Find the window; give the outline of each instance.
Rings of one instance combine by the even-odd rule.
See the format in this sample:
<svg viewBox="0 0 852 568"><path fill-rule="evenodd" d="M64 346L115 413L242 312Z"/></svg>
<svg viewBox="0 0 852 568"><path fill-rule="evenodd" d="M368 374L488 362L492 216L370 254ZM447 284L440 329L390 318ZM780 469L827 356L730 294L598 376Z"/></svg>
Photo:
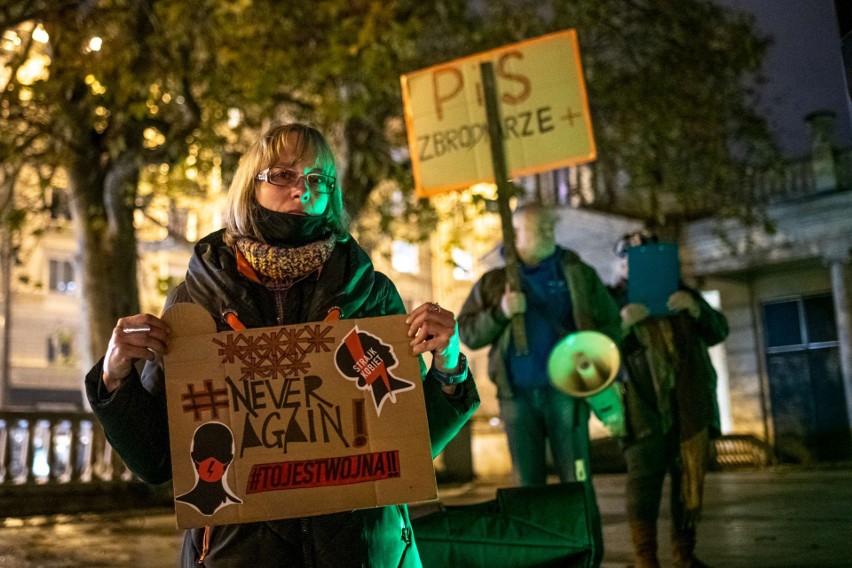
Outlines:
<svg viewBox="0 0 852 568"><path fill-rule="evenodd" d="M49 196L49 202L48 206L51 219L71 220L71 215L70 202L67 190L60 188L53 188Z"/></svg>
<svg viewBox="0 0 852 568"><path fill-rule="evenodd" d="M821 295L803 298L804 311L806 315L806 331L808 339L810 343L820 343L836 341L838 337L834 309L833 298L829 295Z"/></svg>
<svg viewBox="0 0 852 568"><path fill-rule="evenodd" d="M765 331L768 351L817 348L827 344L836 343L838 338L832 296L828 294L819 294L788 300L765 303L763 307Z"/></svg>
<svg viewBox="0 0 852 568"><path fill-rule="evenodd" d="M766 341L766 370L769 382L769 392L776 450L782 460L796 461L848 459L852 454L852 441L849 429L849 413L846 405L845 388L841 368L837 327L832 296L824 293L768 302L763 305L763 324Z"/></svg>
<svg viewBox="0 0 852 568"><path fill-rule="evenodd" d="M394 240L392 244L392 256L391 261L393 269L400 273L415 274L419 273L419 268L418 247L414 244L400 240Z"/></svg>
<svg viewBox="0 0 852 568"><path fill-rule="evenodd" d="M766 304L764 308L765 326L768 348L803 344L802 336L798 301L788 301Z"/></svg>
<svg viewBox="0 0 852 568"><path fill-rule="evenodd" d="M72 294L76 288L74 277L74 270L73 265L70 261L51 259L49 262L49 291L67 294Z"/></svg>
<svg viewBox="0 0 852 568"><path fill-rule="evenodd" d="M453 248L451 254L454 266L453 273L454 279L460 281L468 281L473 280L473 258L470 254L463 250L458 248Z"/></svg>
<svg viewBox="0 0 852 568"><path fill-rule="evenodd" d="M73 362L73 335L68 329L58 329L47 336L47 357L48 363L58 365L68 364Z"/></svg>

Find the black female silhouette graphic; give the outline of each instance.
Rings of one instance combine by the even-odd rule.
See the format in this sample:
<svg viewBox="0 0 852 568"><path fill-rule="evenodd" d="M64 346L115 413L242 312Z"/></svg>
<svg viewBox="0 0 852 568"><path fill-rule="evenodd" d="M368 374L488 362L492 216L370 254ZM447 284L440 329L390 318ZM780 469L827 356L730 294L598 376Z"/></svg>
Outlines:
<svg viewBox="0 0 852 568"><path fill-rule="evenodd" d="M228 504L238 504L243 502L233 494L227 484L227 470L234 457L234 438L230 429L224 424L217 422L207 422L198 427L194 433L191 454L196 470L196 483L193 489L185 494L179 496L174 500L186 503L198 510L201 514L209 516Z"/></svg>

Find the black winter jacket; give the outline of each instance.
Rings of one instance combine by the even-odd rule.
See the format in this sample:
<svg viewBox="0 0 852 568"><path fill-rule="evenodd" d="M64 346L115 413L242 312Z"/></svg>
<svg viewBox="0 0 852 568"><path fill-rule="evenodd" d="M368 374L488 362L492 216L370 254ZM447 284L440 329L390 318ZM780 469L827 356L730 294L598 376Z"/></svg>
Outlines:
<svg viewBox="0 0 852 568"><path fill-rule="evenodd" d="M194 302L206 307L222 330L228 329L222 318L225 309L234 310L247 328L321 321L334 306L341 309L343 318L349 319L405 313L404 306L395 287L385 275L375 271L365 252L351 239L337 245L321 271L295 284L285 293L275 293L239 274L234 253L223 241L221 230L197 243L185 280L167 299L167 306L179 302ZM400 505L295 519L212 527L208 554L202 565L220 567L257 566L333 566L412 567L421 566L406 505ZM108 440L132 471L148 483L163 483L171 479L168 428L162 370L152 363L146 364L140 375L136 370L112 393L107 393L102 382L103 358L86 376L86 388L91 407L103 425ZM423 378L433 457L439 454L479 405L479 397L470 374L453 396L447 396L429 371ZM196 568L205 529L194 529L185 532L180 565Z"/></svg>

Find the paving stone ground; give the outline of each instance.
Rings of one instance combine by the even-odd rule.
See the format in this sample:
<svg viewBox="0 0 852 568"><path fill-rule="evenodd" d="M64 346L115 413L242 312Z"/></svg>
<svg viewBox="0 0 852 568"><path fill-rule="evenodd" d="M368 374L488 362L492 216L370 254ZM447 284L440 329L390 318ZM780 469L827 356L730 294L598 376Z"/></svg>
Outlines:
<svg viewBox="0 0 852 568"><path fill-rule="evenodd" d="M777 467L760 470L710 473L706 485L704 518L699 527L698 554L705 563L718 568L836 568L852 566L852 467L809 469ZM175 565L180 540L171 511L159 509L95 515L78 515L23 518L8 517L0 522L0 567L30 568L137 567L167 567ZM605 546L604 568L623 568L630 563L632 555L624 510L624 474L596 475L595 484L602 514ZM449 505L461 505L492 499L497 488L510 485L509 480L499 479L440 487L441 501ZM665 507L660 514L661 556L664 566L669 566L668 543L669 518Z"/></svg>

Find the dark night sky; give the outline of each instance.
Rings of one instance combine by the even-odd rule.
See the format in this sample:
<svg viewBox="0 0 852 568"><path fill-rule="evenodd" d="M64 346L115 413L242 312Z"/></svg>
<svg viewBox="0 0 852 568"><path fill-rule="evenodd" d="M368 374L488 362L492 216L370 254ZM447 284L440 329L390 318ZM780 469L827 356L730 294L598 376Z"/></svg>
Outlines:
<svg viewBox="0 0 852 568"><path fill-rule="evenodd" d="M803 118L809 113L821 110L832 110L837 114L836 143L843 147L852 146L852 111L845 79L841 47L841 30L849 31L852 26L852 0L716 0L718 4L755 14L758 32L775 38L764 61L764 74L768 82L761 90L761 107L768 119L782 149L787 156L798 157L809 153L810 146L809 129Z"/></svg>

